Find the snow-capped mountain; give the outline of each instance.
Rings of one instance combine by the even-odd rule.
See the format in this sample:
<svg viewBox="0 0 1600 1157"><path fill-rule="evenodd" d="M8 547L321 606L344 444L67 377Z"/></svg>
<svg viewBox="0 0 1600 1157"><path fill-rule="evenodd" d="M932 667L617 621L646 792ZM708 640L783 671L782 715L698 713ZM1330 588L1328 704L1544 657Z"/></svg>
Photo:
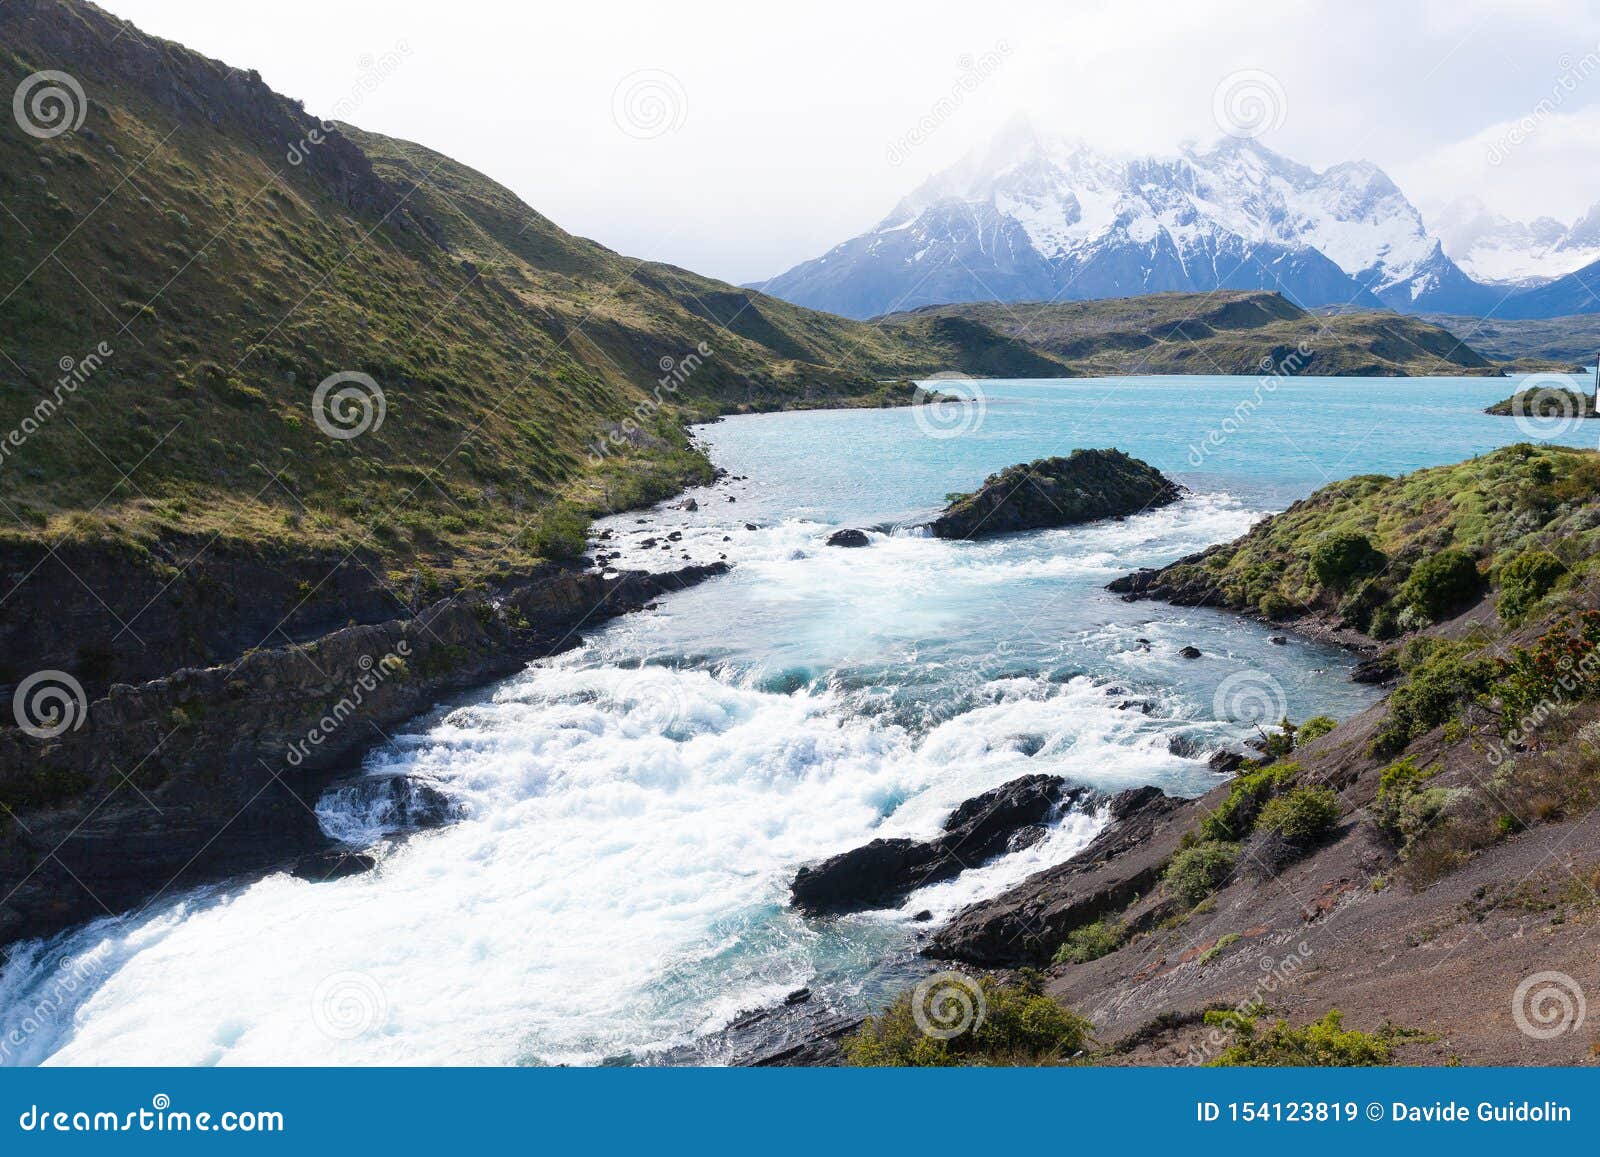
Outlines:
<svg viewBox="0 0 1600 1157"><path fill-rule="evenodd" d="M1537 285L1572 273L1600 259L1600 203L1569 227L1551 217L1541 217L1531 222L1516 221L1491 211L1476 197L1461 197L1450 203L1432 222L1446 254L1468 275L1481 282L1508 285Z"/></svg>
<svg viewBox="0 0 1600 1157"><path fill-rule="evenodd" d="M1340 164L1318 173L1251 140L1228 138L1204 151L1187 148L1174 157L1121 157L1075 141L1047 138L1020 123L951 168L932 177L901 202L877 227L756 287L797 303L860 317L928 304L975 300L1036 300L1102 298L1168 290L1276 289L1303 306L1386 304L1407 311L1469 312L1495 295L1463 274L1425 227L1419 213L1381 170L1367 162Z"/></svg>

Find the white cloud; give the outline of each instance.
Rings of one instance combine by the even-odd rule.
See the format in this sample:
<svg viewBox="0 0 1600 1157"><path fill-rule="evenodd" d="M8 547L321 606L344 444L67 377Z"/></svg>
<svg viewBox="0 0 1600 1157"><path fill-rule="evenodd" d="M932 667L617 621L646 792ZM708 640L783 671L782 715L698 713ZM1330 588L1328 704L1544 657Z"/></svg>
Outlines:
<svg viewBox="0 0 1600 1157"><path fill-rule="evenodd" d="M605 4L514 3L509 0L400 0L360 8L317 0L283 0L247 19L214 0L102 0L121 16L231 63L259 69L271 84L325 113L358 79L360 55L381 53L403 37L413 48L403 67L365 98L353 119L364 127L420 141L500 180L558 223L621 250L741 281L770 275L872 224L927 174L953 161L1021 109L1048 125L1126 149L1168 149L1185 137L1213 138L1212 92L1231 71L1261 68L1277 77L1287 101L1283 123L1264 142L1317 167L1357 157L1374 160L1433 196L1457 183L1480 184L1513 205L1563 201L1545 186L1564 179L1576 204L1600 199L1588 137L1548 131L1491 174L1471 170L1469 141L1534 109L1561 71L1560 58L1590 52L1600 0L1432 0L1415 6L1386 0L1207 0L1056 0L820 0L801 6L613 0ZM621 78L644 68L666 71L680 84L686 107L680 127L647 140L613 123L613 92ZM1003 42L1011 46L1002 66L949 107L965 65ZM1600 77L1573 94L1557 119L1590 124L1600 103ZM937 109L937 126L896 166L885 153ZM1573 168L1561 173L1562 147L1575 148Z"/></svg>
<svg viewBox="0 0 1600 1157"><path fill-rule="evenodd" d="M1398 168L1394 176L1427 217L1463 194L1479 198L1489 210L1517 220L1529 221L1547 215L1568 224L1600 200L1600 109L1588 109L1572 114L1528 115L1493 125L1463 140L1438 149L1414 163Z"/></svg>

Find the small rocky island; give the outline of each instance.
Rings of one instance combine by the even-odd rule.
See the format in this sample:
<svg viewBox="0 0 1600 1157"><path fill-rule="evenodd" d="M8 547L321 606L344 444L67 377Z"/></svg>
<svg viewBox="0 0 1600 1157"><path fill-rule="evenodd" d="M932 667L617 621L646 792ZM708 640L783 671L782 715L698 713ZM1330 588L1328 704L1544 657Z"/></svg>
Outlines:
<svg viewBox="0 0 1600 1157"><path fill-rule="evenodd" d="M1593 397L1579 391L1555 387L1543 387L1517 392L1511 397L1489 406L1484 412L1491 415L1540 418L1593 417L1600 416Z"/></svg>
<svg viewBox="0 0 1600 1157"><path fill-rule="evenodd" d="M979 490L956 496L942 514L929 525L935 537L951 539L977 538L1028 530L1051 528L1131 514L1177 501L1183 489L1149 465L1113 448L1109 449L1079 449L1064 457L1051 457L1009 467L987 478Z"/></svg>

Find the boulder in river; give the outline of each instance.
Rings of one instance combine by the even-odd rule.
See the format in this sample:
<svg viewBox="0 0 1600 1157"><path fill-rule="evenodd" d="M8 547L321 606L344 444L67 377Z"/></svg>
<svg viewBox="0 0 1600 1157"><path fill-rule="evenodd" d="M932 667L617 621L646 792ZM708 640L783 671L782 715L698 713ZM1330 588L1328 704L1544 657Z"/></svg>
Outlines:
<svg viewBox="0 0 1600 1157"><path fill-rule="evenodd" d="M338 849L327 851L307 854L296 860L290 871L294 877L314 882L322 882L364 873L376 867L376 859L368 854Z"/></svg>
<svg viewBox="0 0 1600 1157"><path fill-rule="evenodd" d="M826 545L851 548L865 547L869 545L869 537L865 532L858 529L841 529L830 535L826 541Z"/></svg>
<svg viewBox="0 0 1600 1157"><path fill-rule="evenodd" d="M1177 654L1186 659L1197 659L1202 657L1202 652L1197 648L1191 645L1186 645L1179 650Z"/></svg>
<svg viewBox="0 0 1600 1157"><path fill-rule="evenodd" d="M374 833L440 827L460 818L461 808L440 790L422 779L405 775L373 776L363 776L330 789L318 810L326 829L340 838L357 839L368 837Z"/></svg>
<svg viewBox="0 0 1600 1157"><path fill-rule="evenodd" d="M1012 850L1011 840L1022 830L1041 826L1065 801L1074 801L1090 793L1086 787L1069 788L1060 776L1039 774L1022 777L964 802L945 822L943 834L934 840L880 839L800 869L791 887L793 904L807 914L841 913L894 906L914 889L953 876Z"/></svg>
<svg viewBox="0 0 1600 1157"><path fill-rule="evenodd" d="M1215 772L1226 774L1230 774L1237 771L1246 758L1240 753L1226 749L1219 749L1211 753L1207 760L1208 767Z"/></svg>
<svg viewBox="0 0 1600 1157"><path fill-rule="evenodd" d="M1135 513L1168 504L1180 498L1183 489L1151 466L1116 449L1080 449L1065 457L1051 457L1009 467L987 478L979 490L957 496L931 526L933 535L942 538L975 538L1019 531L1062 526Z"/></svg>

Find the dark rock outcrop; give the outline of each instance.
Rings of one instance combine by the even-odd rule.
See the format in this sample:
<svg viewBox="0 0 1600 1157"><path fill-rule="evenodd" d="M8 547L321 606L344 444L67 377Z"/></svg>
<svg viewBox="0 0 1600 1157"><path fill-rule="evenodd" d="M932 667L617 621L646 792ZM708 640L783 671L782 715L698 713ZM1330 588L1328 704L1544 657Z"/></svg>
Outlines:
<svg viewBox="0 0 1600 1157"><path fill-rule="evenodd" d="M1062 777L1040 774L1023 777L964 802L946 821L943 835L933 840L881 839L800 869L791 887L793 905L806 914L840 913L893 906L916 888L951 877L1011 850L1011 841L1020 833L1040 825L1066 801L1076 801L1088 793L1084 788L1068 789Z"/></svg>
<svg viewBox="0 0 1600 1157"><path fill-rule="evenodd" d="M335 784L328 790L329 802L338 810L359 819L364 827L392 830L438 828L460 817L459 806L436 787L421 779L404 775L363 776L343 785Z"/></svg>
<svg viewBox="0 0 1600 1157"><path fill-rule="evenodd" d="M1380 685L1398 678L1401 672L1396 651L1390 651L1358 663L1351 675L1352 681L1363 684Z"/></svg>
<svg viewBox="0 0 1600 1157"><path fill-rule="evenodd" d="M364 873L373 869L377 862L373 855L336 849L324 852L312 853L299 857L290 870L292 876L314 882L320 882L338 879Z"/></svg>
<svg viewBox="0 0 1600 1157"><path fill-rule="evenodd" d="M1216 546L1181 559L1165 568L1143 568L1107 583L1106 589L1122 596L1124 601L1159 600L1178 606L1226 606L1228 600L1217 582L1193 577L1201 573L1198 569L1213 553L1222 551L1226 547Z"/></svg>
<svg viewBox="0 0 1600 1157"><path fill-rule="evenodd" d="M1213 752L1207 760L1208 767L1214 771L1226 774L1236 771L1244 762L1245 756L1240 753L1225 749L1220 749Z"/></svg>
<svg viewBox="0 0 1600 1157"><path fill-rule="evenodd" d="M956 498L930 526L935 537L966 539L1034 529L1049 528L1126 515L1168 504L1180 498L1183 489L1147 464L1116 449L1080 449L1065 457L1051 457L1009 467L986 479L980 490Z"/></svg>
<svg viewBox="0 0 1600 1157"><path fill-rule="evenodd" d="M936 934L925 954L990 967L1046 964L1069 932L1126 906L1136 895L1147 894L1158 880L1176 844L1177 834L1166 821L1187 804L1151 786L1121 792L1110 801L1111 823L1083 851L1066 862L1036 874L1000 895L967 908Z"/></svg>
<svg viewBox="0 0 1600 1157"><path fill-rule="evenodd" d="M865 532L858 529L842 529L831 534L826 541L826 545L839 547L854 548L865 547L869 545L869 537Z"/></svg>
<svg viewBox="0 0 1600 1157"><path fill-rule="evenodd" d="M519 670L530 659L581 643L578 628L648 605L653 599L728 570L722 563L662 573L629 572L608 576L574 567L546 566L492 589L449 596L406 618L345 627L308 643L247 652L228 665L184 669L141 684L118 683L90 701L78 727L38 739L0 715L0 797L11 813L0 837L0 946L138 905L175 889L240 873L281 867L290 858L331 850L313 811L321 793L353 767L380 729L402 723L447 697ZM412 826L428 817L427 799L407 802Z"/></svg>

